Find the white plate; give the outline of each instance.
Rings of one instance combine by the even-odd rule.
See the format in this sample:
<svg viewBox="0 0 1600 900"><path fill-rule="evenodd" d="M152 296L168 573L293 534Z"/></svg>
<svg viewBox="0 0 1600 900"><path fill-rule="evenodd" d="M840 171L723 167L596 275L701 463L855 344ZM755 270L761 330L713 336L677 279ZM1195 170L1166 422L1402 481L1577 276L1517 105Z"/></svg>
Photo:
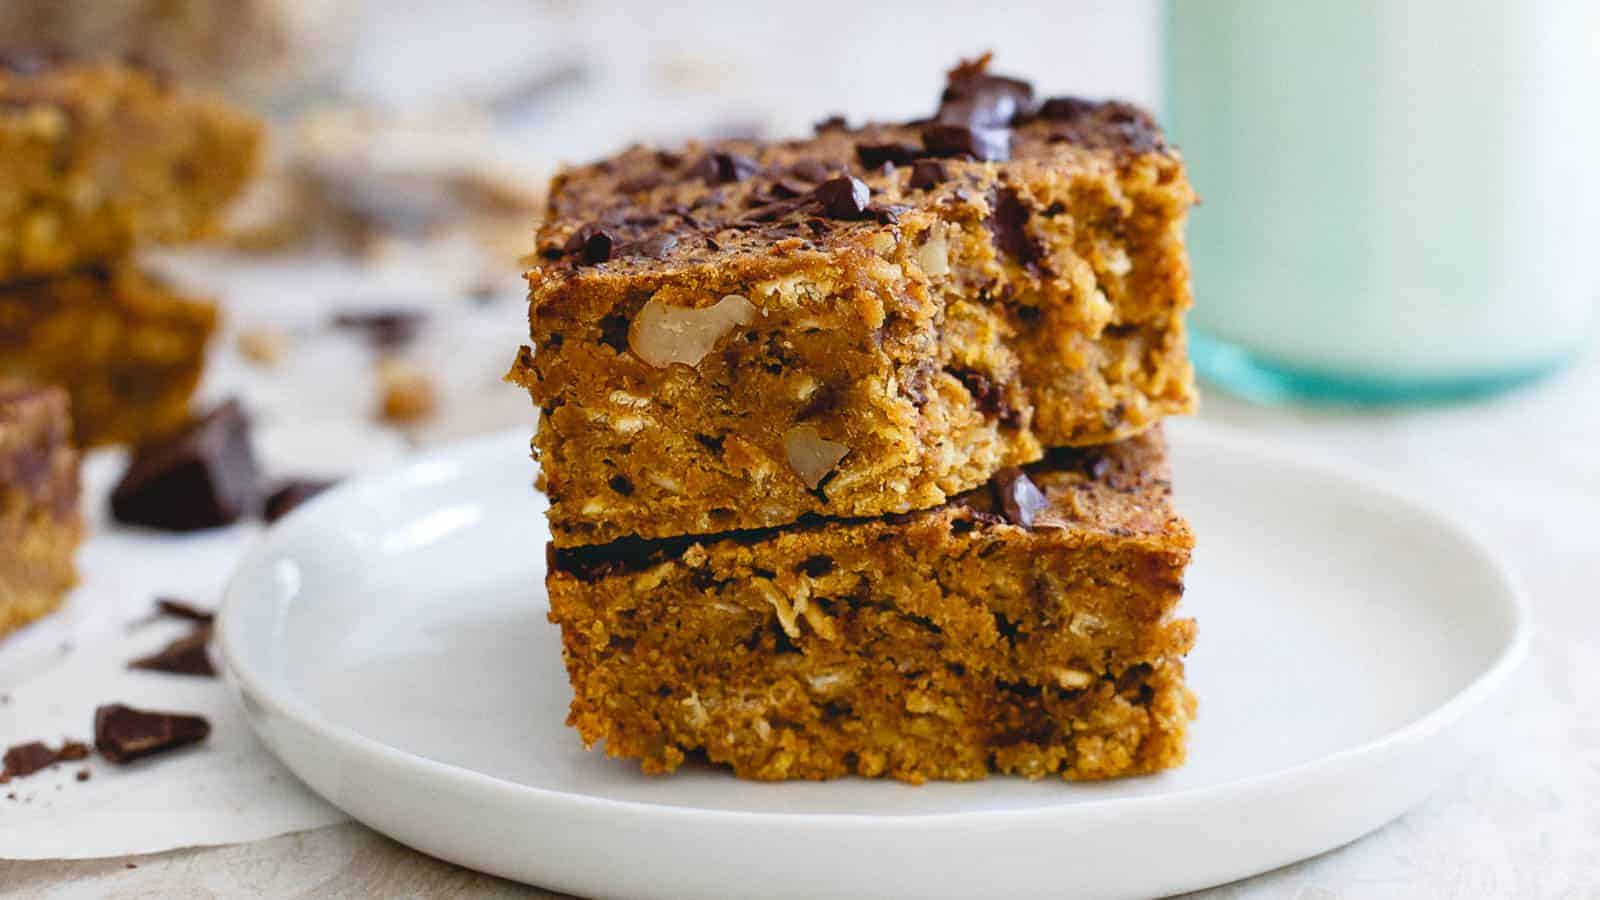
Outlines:
<svg viewBox="0 0 1600 900"><path fill-rule="evenodd" d="M1499 686L1524 654L1527 632L1518 591L1484 548L1438 516L1360 480L1318 468L1214 429L1188 424L1171 429L1180 505L1199 536L1185 606L1201 623L1189 670L1201 703L1186 766L1159 776L1088 785L997 777L981 783L909 785L853 779L817 784L758 784L707 769L648 779L628 763L585 752L563 723L568 691L542 588L546 536L523 433L479 439L339 488L290 516L244 561L229 588L219 633L228 671L262 739L311 787L361 821L415 848L466 866L586 896L673 897L801 897L1150 896L1225 882L1325 851L1373 830L1418 802L1464 762L1469 713Z"/></svg>

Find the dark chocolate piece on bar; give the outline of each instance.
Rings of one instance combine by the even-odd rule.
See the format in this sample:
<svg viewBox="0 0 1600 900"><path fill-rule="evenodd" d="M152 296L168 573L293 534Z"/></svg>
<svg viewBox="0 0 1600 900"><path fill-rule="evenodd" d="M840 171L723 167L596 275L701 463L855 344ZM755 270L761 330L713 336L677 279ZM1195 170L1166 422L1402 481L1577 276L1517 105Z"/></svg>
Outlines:
<svg viewBox="0 0 1600 900"><path fill-rule="evenodd" d="M991 55L986 54L977 60L964 63L951 72L936 117L937 121L944 124L969 126L976 129L1004 128L1033 112L1033 88L1028 82L1013 78L989 74L985 71Z"/></svg>
<svg viewBox="0 0 1600 900"><path fill-rule="evenodd" d="M197 627L187 635L175 640L156 653L130 662L128 668L182 675L212 677L217 674L208 654L208 648L212 632L209 624Z"/></svg>
<svg viewBox="0 0 1600 900"><path fill-rule="evenodd" d="M848 220L866 218L870 200L870 190L864 182L852 176L844 175L826 180L815 189L814 196L821 203L824 213L831 218Z"/></svg>
<svg viewBox="0 0 1600 900"><path fill-rule="evenodd" d="M997 505L1008 521L1023 528L1033 528L1039 513L1049 509L1050 505L1048 498L1021 469L1013 467L1000 471L991 483Z"/></svg>
<svg viewBox="0 0 1600 900"><path fill-rule="evenodd" d="M275 522L303 503L333 486L337 482L330 480L298 478L279 482L267 496L264 502L262 512L264 520L270 523Z"/></svg>
<svg viewBox="0 0 1600 900"><path fill-rule="evenodd" d="M912 174L908 184L912 189L923 190L932 189L945 181L948 177L945 165L937 160L929 159L919 159L912 164Z"/></svg>
<svg viewBox="0 0 1600 900"><path fill-rule="evenodd" d="M864 168L873 169L888 163L904 165L921 156L921 148L906 142L892 141L894 142L862 143L856 146L857 156Z"/></svg>
<svg viewBox="0 0 1600 900"><path fill-rule="evenodd" d="M691 175L702 178L707 184L714 185L742 181L754 175L760 168L759 164L745 156L726 152L714 152L702 157L690 171Z"/></svg>
<svg viewBox="0 0 1600 900"><path fill-rule="evenodd" d="M97 707L95 714L95 747L102 756L112 762L120 764L203 741L210 734L210 724L205 718L187 714L138 710L119 703Z"/></svg>
<svg viewBox="0 0 1600 900"><path fill-rule="evenodd" d="M1042 252L1039 244L1028 232L1026 226L1031 213L1014 188L1005 188L997 192L989 224L994 234L996 244L1004 252L1025 266L1037 268Z"/></svg>
<svg viewBox="0 0 1600 900"><path fill-rule="evenodd" d="M335 326L342 329L364 332L368 340L379 349L396 349L411 343L418 335L427 319L426 313L418 309L404 308L384 308L386 309L353 310L337 313L333 320Z"/></svg>
<svg viewBox="0 0 1600 900"><path fill-rule="evenodd" d="M169 439L140 448L110 497L113 517L122 523L175 531L190 531L235 523L256 505L259 472L251 442L249 422L237 401L229 400Z"/></svg>
<svg viewBox="0 0 1600 900"><path fill-rule="evenodd" d="M1009 129L945 124L935 124L924 127L922 134L924 148L929 155L937 157L970 157L979 161L1004 161L1010 159L1011 133Z"/></svg>

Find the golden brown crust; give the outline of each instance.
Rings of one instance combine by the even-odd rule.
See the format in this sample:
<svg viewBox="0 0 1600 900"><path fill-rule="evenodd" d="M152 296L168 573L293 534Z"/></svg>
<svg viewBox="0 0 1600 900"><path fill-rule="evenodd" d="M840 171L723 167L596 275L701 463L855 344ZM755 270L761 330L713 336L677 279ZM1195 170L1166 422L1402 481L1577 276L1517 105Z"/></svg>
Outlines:
<svg viewBox="0 0 1600 900"><path fill-rule="evenodd" d="M33 387L0 378L0 636L56 609L65 593L77 580L73 557L85 529L78 506L79 488L78 453L69 440L68 396L61 389Z"/></svg>
<svg viewBox="0 0 1600 900"><path fill-rule="evenodd" d="M988 770L1093 779L1152 771L1180 763L1192 701L1183 685L1181 659L1194 639L1194 623L1174 616L1192 543L1188 527L1172 509L1162 440L1156 431L1104 448L1057 452L1028 470L932 510L881 519L832 521L719 537L552 550L547 585L575 695L569 719L589 745L604 741L609 754L640 759L645 771L669 771L694 753L754 778L821 778L853 773L910 779L982 777Z"/></svg>
<svg viewBox="0 0 1600 900"><path fill-rule="evenodd" d="M76 267L121 256L138 243L189 241L211 232L222 210L256 169L261 133L259 123L215 98L171 87L159 74L114 62L78 62L40 57L0 58L0 281L58 274Z"/></svg>
<svg viewBox="0 0 1600 900"><path fill-rule="evenodd" d="M928 123L827 128L810 140L777 143L725 142L670 155L641 148L557 176L530 280L531 351L524 352L511 373L544 412L535 441L557 546L782 525L806 515L869 516L927 508L985 482L1001 468L1037 460L1047 447L1102 443L1135 434L1195 402L1182 321L1191 299L1181 226L1193 198L1180 161L1143 114L1119 104L1077 103L1067 115L1019 120L1007 161L920 158L898 166L866 166L883 155L915 155ZM797 428L826 442L824 460L844 453L818 484L793 462ZM744 305L716 321L703 348L672 330L732 298ZM869 193L865 207L829 194L849 191L852 177ZM652 344L686 351L651 359Z"/></svg>
<svg viewBox="0 0 1600 900"><path fill-rule="evenodd" d="M144 442L177 429L189 418L191 396L203 370L207 344L217 323L217 309L210 301L185 297L125 261L105 269L85 270L55 278L0 285L0 374L66 387L70 394L78 443L84 446Z"/></svg>

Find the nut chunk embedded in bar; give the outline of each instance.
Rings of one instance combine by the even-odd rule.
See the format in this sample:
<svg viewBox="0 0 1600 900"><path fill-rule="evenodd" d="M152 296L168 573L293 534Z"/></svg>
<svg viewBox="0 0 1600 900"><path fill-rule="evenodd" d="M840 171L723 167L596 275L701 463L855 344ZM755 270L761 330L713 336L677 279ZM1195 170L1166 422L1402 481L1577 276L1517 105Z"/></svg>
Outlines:
<svg viewBox="0 0 1600 900"><path fill-rule="evenodd" d="M1192 545L1191 531L1172 509L1164 447L1158 429L1104 448L1064 449L935 509L878 519L814 522L761 531L550 550L550 619L560 626L574 696L568 721L590 746L602 740L609 755L638 759L649 773L671 771L692 753L754 779L824 778L853 774L908 780L979 778L992 771L1085 780L1151 772L1181 763L1194 702L1183 682L1182 658L1194 639L1194 622L1174 615Z"/></svg>
<svg viewBox="0 0 1600 900"><path fill-rule="evenodd" d="M217 309L210 301L184 297L127 262L62 276L0 286L0 378L7 375L65 387L71 395L77 440L85 446L113 443L144 443L181 427L189 417L191 398L204 367L208 342L216 326Z"/></svg>
<svg viewBox="0 0 1600 900"><path fill-rule="evenodd" d="M1193 197L1180 160L1145 113L1122 103L1035 99L1027 83L986 74L980 61L954 70L935 119L899 125L825 126L813 138L782 142L728 141L669 152L638 149L557 175L529 281L531 342L512 370L543 412L535 442L557 547L783 525L807 515L870 516L929 508L1055 446L1089 446L1129 436L1194 403L1182 318L1191 298L1181 227Z"/></svg>
<svg viewBox="0 0 1600 900"><path fill-rule="evenodd" d="M71 429L67 394L58 388L35 387L0 377L0 636L55 609L76 579L74 557L85 527L79 509L79 455L70 442Z"/></svg>
<svg viewBox="0 0 1600 900"><path fill-rule="evenodd" d="M176 88L161 73L108 61L80 61L46 53L0 52L0 281L57 274L79 266L123 255L138 243L180 241L200 237L212 230L226 204L238 193L255 169L260 141L260 124L217 99Z"/></svg>

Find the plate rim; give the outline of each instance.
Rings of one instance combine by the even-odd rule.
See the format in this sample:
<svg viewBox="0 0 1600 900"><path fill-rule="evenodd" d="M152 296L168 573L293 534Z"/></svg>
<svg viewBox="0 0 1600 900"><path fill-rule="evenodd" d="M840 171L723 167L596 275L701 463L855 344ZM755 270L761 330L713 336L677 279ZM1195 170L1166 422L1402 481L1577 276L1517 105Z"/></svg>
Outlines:
<svg viewBox="0 0 1600 900"><path fill-rule="evenodd" d="M608 797L519 783L466 767L414 754L327 719L291 692L274 688L270 677L243 664L234 623L244 602L242 580L273 554L286 526L370 485L402 478L406 472L489 450L512 440L529 441L526 428L508 429L451 442L389 466L353 477L316 496L270 527L241 558L226 583L218 613L217 642L225 675L236 690L346 752L375 755L420 775L523 796L543 804L567 804L593 812L754 825L796 824L847 829L877 828L890 819L896 827L929 828L974 821L987 825L1078 813L1138 812L1142 807L1205 802L1221 794L1265 790L1339 768L1386 749L1445 730L1488 697L1514 674L1529 654L1532 634L1530 607L1519 576L1470 524L1391 484L1387 479L1354 464L1333 462L1314 452L1229 426L1189 419L1176 429L1195 439L1340 482L1345 488L1370 493L1407 509L1468 546L1494 575L1510 614L1510 634L1493 660L1454 694L1411 721L1366 741L1294 765L1207 785L1129 797L1111 797L1017 808L961 810L920 813L848 812L784 812L729 809ZM251 723L275 757L279 753L250 715Z"/></svg>

